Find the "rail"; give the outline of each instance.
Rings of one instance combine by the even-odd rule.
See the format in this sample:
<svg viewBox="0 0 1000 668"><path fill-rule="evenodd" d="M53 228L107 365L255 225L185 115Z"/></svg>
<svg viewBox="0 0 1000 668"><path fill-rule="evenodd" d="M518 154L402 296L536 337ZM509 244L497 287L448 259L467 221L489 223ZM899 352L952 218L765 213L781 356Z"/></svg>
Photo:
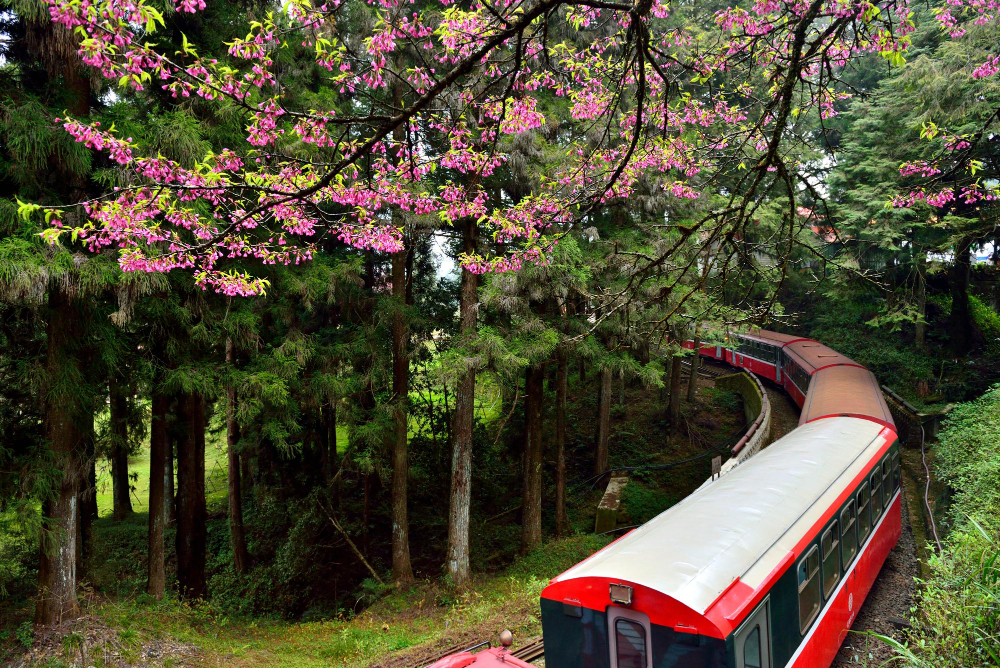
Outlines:
<svg viewBox="0 0 1000 668"><path fill-rule="evenodd" d="M456 645L435 653L422 655L411 658L402 658L382 664L377 664L382 668L425 668L442 659L457 653L472 652L481 649L488 649L492 647L491 642L487 640L470 645ZM511 655L525 662L532 662L544 656L544 644L541 636L529 638L517 648L511 650Z"/></svg>
<svg viewBox="0 0 1000 668"><path fill-rule="evenodd" d="M757 376L751 372L743 370L736 373L723 376L716 379L716 386L736 391L743 397L745 417L750 426L730 451L731 457L722 465L719 473L705 481L699 489L708 485L757 453L770 442L772 410L767 393Z"/></svg>

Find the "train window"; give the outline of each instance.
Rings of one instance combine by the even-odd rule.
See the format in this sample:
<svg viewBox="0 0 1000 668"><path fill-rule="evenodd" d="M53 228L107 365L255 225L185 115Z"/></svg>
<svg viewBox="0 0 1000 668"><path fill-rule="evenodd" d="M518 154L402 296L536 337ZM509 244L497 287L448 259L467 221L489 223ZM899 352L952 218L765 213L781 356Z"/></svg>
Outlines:
<svg viewBox="0 0 1000 668"><path fill-rule="evenodd" d="M840 519L841 527L841 547L843 568L846 570L853 559L857 551L857 528L855 506L855 501L852 499L841 513Z"/></svg>
<svg viewBox="0 0 1000 668"><path fill-rule="evenodd" d="M746 668L761 668L761 649L760 626L755 626L747 638L743 647L743 666Z"/></svg>
<svg viewBox="0 0 1000 668"><path fill-rule="evenodd" d="M810 625L817 615L820 607L819 554L817 546L813 546L800 561L798 567L798 596L800 627L800 631L804 635Z"/></svg>
<svg viewBox="0 0 1000 668"><path fill-rule="evenodd" d="M641 623L628 619L620 618L615 621L615 640L617 668L647 668L648 664L646 654L646 631Z"/></svg>
<svg viewBox="0 0 1000 668"><path fill-rule="evenodd" d="M883 506L887 509L893 495L894 487L892 482L891 463L889 457L886 457L882 463L882 482L884 502Z"/></svg>
<svg viewBox="0 0 1000 668"><path fill-rule="evenodd" d="M862 545L867 538L871 528L870 503L870 499L868 483L864 482L857 495L858 517L858 539L859 545Z"/></svg>
<svg viewBox="0 0 1000 668"><path fill-rule="evenodd" d="M841 569L839 549L840 541L838 526L838 521L834 520L830 527L823 533L821 541L823 560L823 581L824 597L828 599L831 595L840 577Z"/></svg>
<svg viewBox="0 0 1000 668"><path fill-rule="evenodd" d="M810 376L795 361L790 358L786 357L785 371L794 384L804 393L808 391Z"/></svg>
<svg viewBox="0 0 1000 668"><path fill-rule="evenodd" d="M875 472L870 476L871 498L871 507L872 523L874 524L881 514L882 510L881 477L877 466Z"/></svg>
<svg viewBox="0 0 1000 668"><path fill-rule="evenodd" d="M900 461L898 452L893 452L892 457L893 486L893 490L899 488L901 480L900 471Z"/></svg>

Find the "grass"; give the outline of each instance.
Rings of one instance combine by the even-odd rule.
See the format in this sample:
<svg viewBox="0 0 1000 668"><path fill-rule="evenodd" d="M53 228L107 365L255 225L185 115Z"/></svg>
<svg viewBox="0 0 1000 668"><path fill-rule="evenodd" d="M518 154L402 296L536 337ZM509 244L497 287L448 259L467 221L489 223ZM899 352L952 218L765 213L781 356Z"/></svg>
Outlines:
<svg viewBox="0 0 1000 668"><path fill-rule="evenodd" d="M424 581L404 590L388 589L387 594L360 615L301 622L228 617L208 603L192 607L170 598L157 602L143 595L94 601L87 610L88 614L67 637L85 637L99 644L89 646L89 664L99 668L115 665L222 666L237 668L316 668L334 666L361 668L400 652L415 658L439 653L455 645L495 639L501 630L509 627L521 641L540 634L538 596L549 579L607 544L610 539L593 536L577 536L549 542L497 574L477 576L471 589L459 595L439 581ZM62 667L79 658L79 644L62 640L36 651L37 661L28 665ZM158 663L147 660L152 647L159 655ZM115 656L111 661L103 662L112 649Z"/></svg>

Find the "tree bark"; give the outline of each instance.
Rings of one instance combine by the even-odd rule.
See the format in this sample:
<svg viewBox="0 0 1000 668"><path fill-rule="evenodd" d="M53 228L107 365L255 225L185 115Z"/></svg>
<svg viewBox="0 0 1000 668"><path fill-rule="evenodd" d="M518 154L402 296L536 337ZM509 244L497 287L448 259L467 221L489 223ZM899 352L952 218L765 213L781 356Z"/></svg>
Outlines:
<svg viewBox="0 0 1000 668"><path fill-rule="evenodd" d="M169 402L169 398L162 391L159 386L162 379L157 372L152 397L150 435L150 465L149 484L147 593L159 601L165 593L165 550L164 533L167 520L166 476L167 460L170 455L166 424Z"/></svg>
<svg viewBox="0 0 1000 668"><path fill-rule="evenodd" d="M206 589L205 570L206 524L205 477L205 401L201 394L192 393L181 396L186 432L178 444L178 461L177 530L176 541L178 582L181 597L188 600L200 599L204 597Z"/></svg>
<svg viewBox="0 0 1000 668"><path fill-rule="evenodd" d="M697 389L697 379L698 369L700 365L700 349L701 345L700 334L696 334L694 340L694 355L692 359L687 391L687 401L691 402L695 401Z"/></svg>
<svg viewBox="0 0 1000 668"><path fill-rule="evenodd" d="M526 370L525 383L525 442L522 496L522 533L521 552L526 553L541 543L542 537L542 472L544 448L542 434L542 412L544 396L544 366L540 364L531 366Z"/></svg>
<svg viewBox="0 0 1000 668"><path fill-rule="evenodd" d="M394 313L392 326L394 426L392 437L392 490L392 568L393 580L398 584L409 584L414 578L411 564L408 531L408 414L407 410L409 374L408 332L404 308L406 301L406 251L401 251L392 255L392 292L394 300Z"/></svg>
<svg viewBox="0 0 1000 668"><path fill-rule="evenodd" d="M446 571L455 587L465 587L470 579L469 527L471 496L472 454L476 371L470 368L461 376L456 391L456 404L452 425L452 471L450 495ZM476 334L478 303L477 290L478 284L477 275L463 268L462 272L460 298L460 332L464 342L469 342ZM475 222L470 220L465 224L463 250L468 253L475 253L477 228Z"/></svg>
<svg viewBox="0 0 1000 668"><path fill-rule="evenodd" d="M164 494L165 498L164 507L164 519L167 526L172 526L176 524L176 517L177 505L175 485L175 446L179 444L179 441L173 441L168 437L165 456L164 483ZM180 404L184 401L183 396L177 396L177 408L179 413L183 414L184 410ZM180 448L176 447L178 453Z"/></svg>
<svg viewBox="0 0 1000 668"><path fill-rule="evenodd" d="M565 348L558 347L557 355L555 430L556 448L556 529L558 537L567 536L570 530L566 506L566 462L565 458L566 436L566 415L568 384L568 366Z"/></svg>
<svg viewBox="0 0 1000 668"><path fill-rule="evenodd" d="M80 524L78 535L78 552L77 550L78 578L83 577L88 549L92 532L93 520L97 519L98 513L96 486L96 441L93 416L94 411L92 407L88 412L88 417L83 424L85 432L85 458L82 466L86 474L79 493Z"/></svg>
<svg viewBox="0 0 1000 668"><path fill-rule="evenodd" d="M951 313L949 321L949 329L951 341L951 351L953 356L962 357L968 353L972 346L973 340L973 327L968 295L969 277L971 265L970 252L973 239L969 237L963 237L956 243L954 260L950 271L949 284L952 300Z"/></svg>
<svg viewBox="0 0 1000 668"><path fill-rule="evenodd" d="M231 379L226 388L227 396L226 421L227 429L228 496L229 506L229 519L234 570L241 575L249 571L249 557L244 530L243 515L242 486L239 447L240 433L235 413L236 405L236 385ZM235 355L231 337L226 336L226 362L231 374L235 369Z"/></svg>
<svg viewBox="0 0 1000 668"><path fill-rule="evenodd" d="M130 496L130 484L128 464L129 451L127 418L128 410L127 386L123 383L123 379L113 373L109 384L110 392L110 422L111 444L110 452L113 502L113 519L122 520L133 512Z"/></svg>
<svg viewBox="0 0 1000 668"><path fill-rule="evenodd" d="M85 434L78 428L84 411L80 399L60 382L66 378L79 377L79 362L69 349L73 339L80 335L76 309L57 286L49 292L49 314L47 326L47 370L51 385L45 409L47 435L57 468L61 473L51 496L43 502L44 522L41 535L37 598L35 622L43 626L51 626L76 617L80 610L77 595L77 545L80 522L79 494L84 478Z"/></svg>
<svg viewBox="0 0 1000 668"><path fill-rule="evenodd" d="M598 420L595 444L595 458L594 471L595 475L603 474L608 470L609 462L610 417L612 386L612 370L608 367L602 367L600 374L598 409Z"/></svg>

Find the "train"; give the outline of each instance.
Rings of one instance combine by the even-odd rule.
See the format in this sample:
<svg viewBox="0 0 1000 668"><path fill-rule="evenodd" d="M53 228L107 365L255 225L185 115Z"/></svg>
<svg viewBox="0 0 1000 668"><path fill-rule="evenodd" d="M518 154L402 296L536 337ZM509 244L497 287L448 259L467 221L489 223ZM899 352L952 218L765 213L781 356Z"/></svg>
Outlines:
<svg viewBox="0 0 1000 668"><path fill-rule="evenodd" d="M802 410L797 428L675 505L550 581L541 593L540 602L546 668L827 668L833 661L887 557L899 539L902 525L900 455L895 424L874 375L860 364L815 340L756 329L728 336L724 344L700 346L699 354L748 370L781 386ZM508 635L501 646L477 653L462 652L438 661L431 668L534 667L510 654Z"/></svg>

